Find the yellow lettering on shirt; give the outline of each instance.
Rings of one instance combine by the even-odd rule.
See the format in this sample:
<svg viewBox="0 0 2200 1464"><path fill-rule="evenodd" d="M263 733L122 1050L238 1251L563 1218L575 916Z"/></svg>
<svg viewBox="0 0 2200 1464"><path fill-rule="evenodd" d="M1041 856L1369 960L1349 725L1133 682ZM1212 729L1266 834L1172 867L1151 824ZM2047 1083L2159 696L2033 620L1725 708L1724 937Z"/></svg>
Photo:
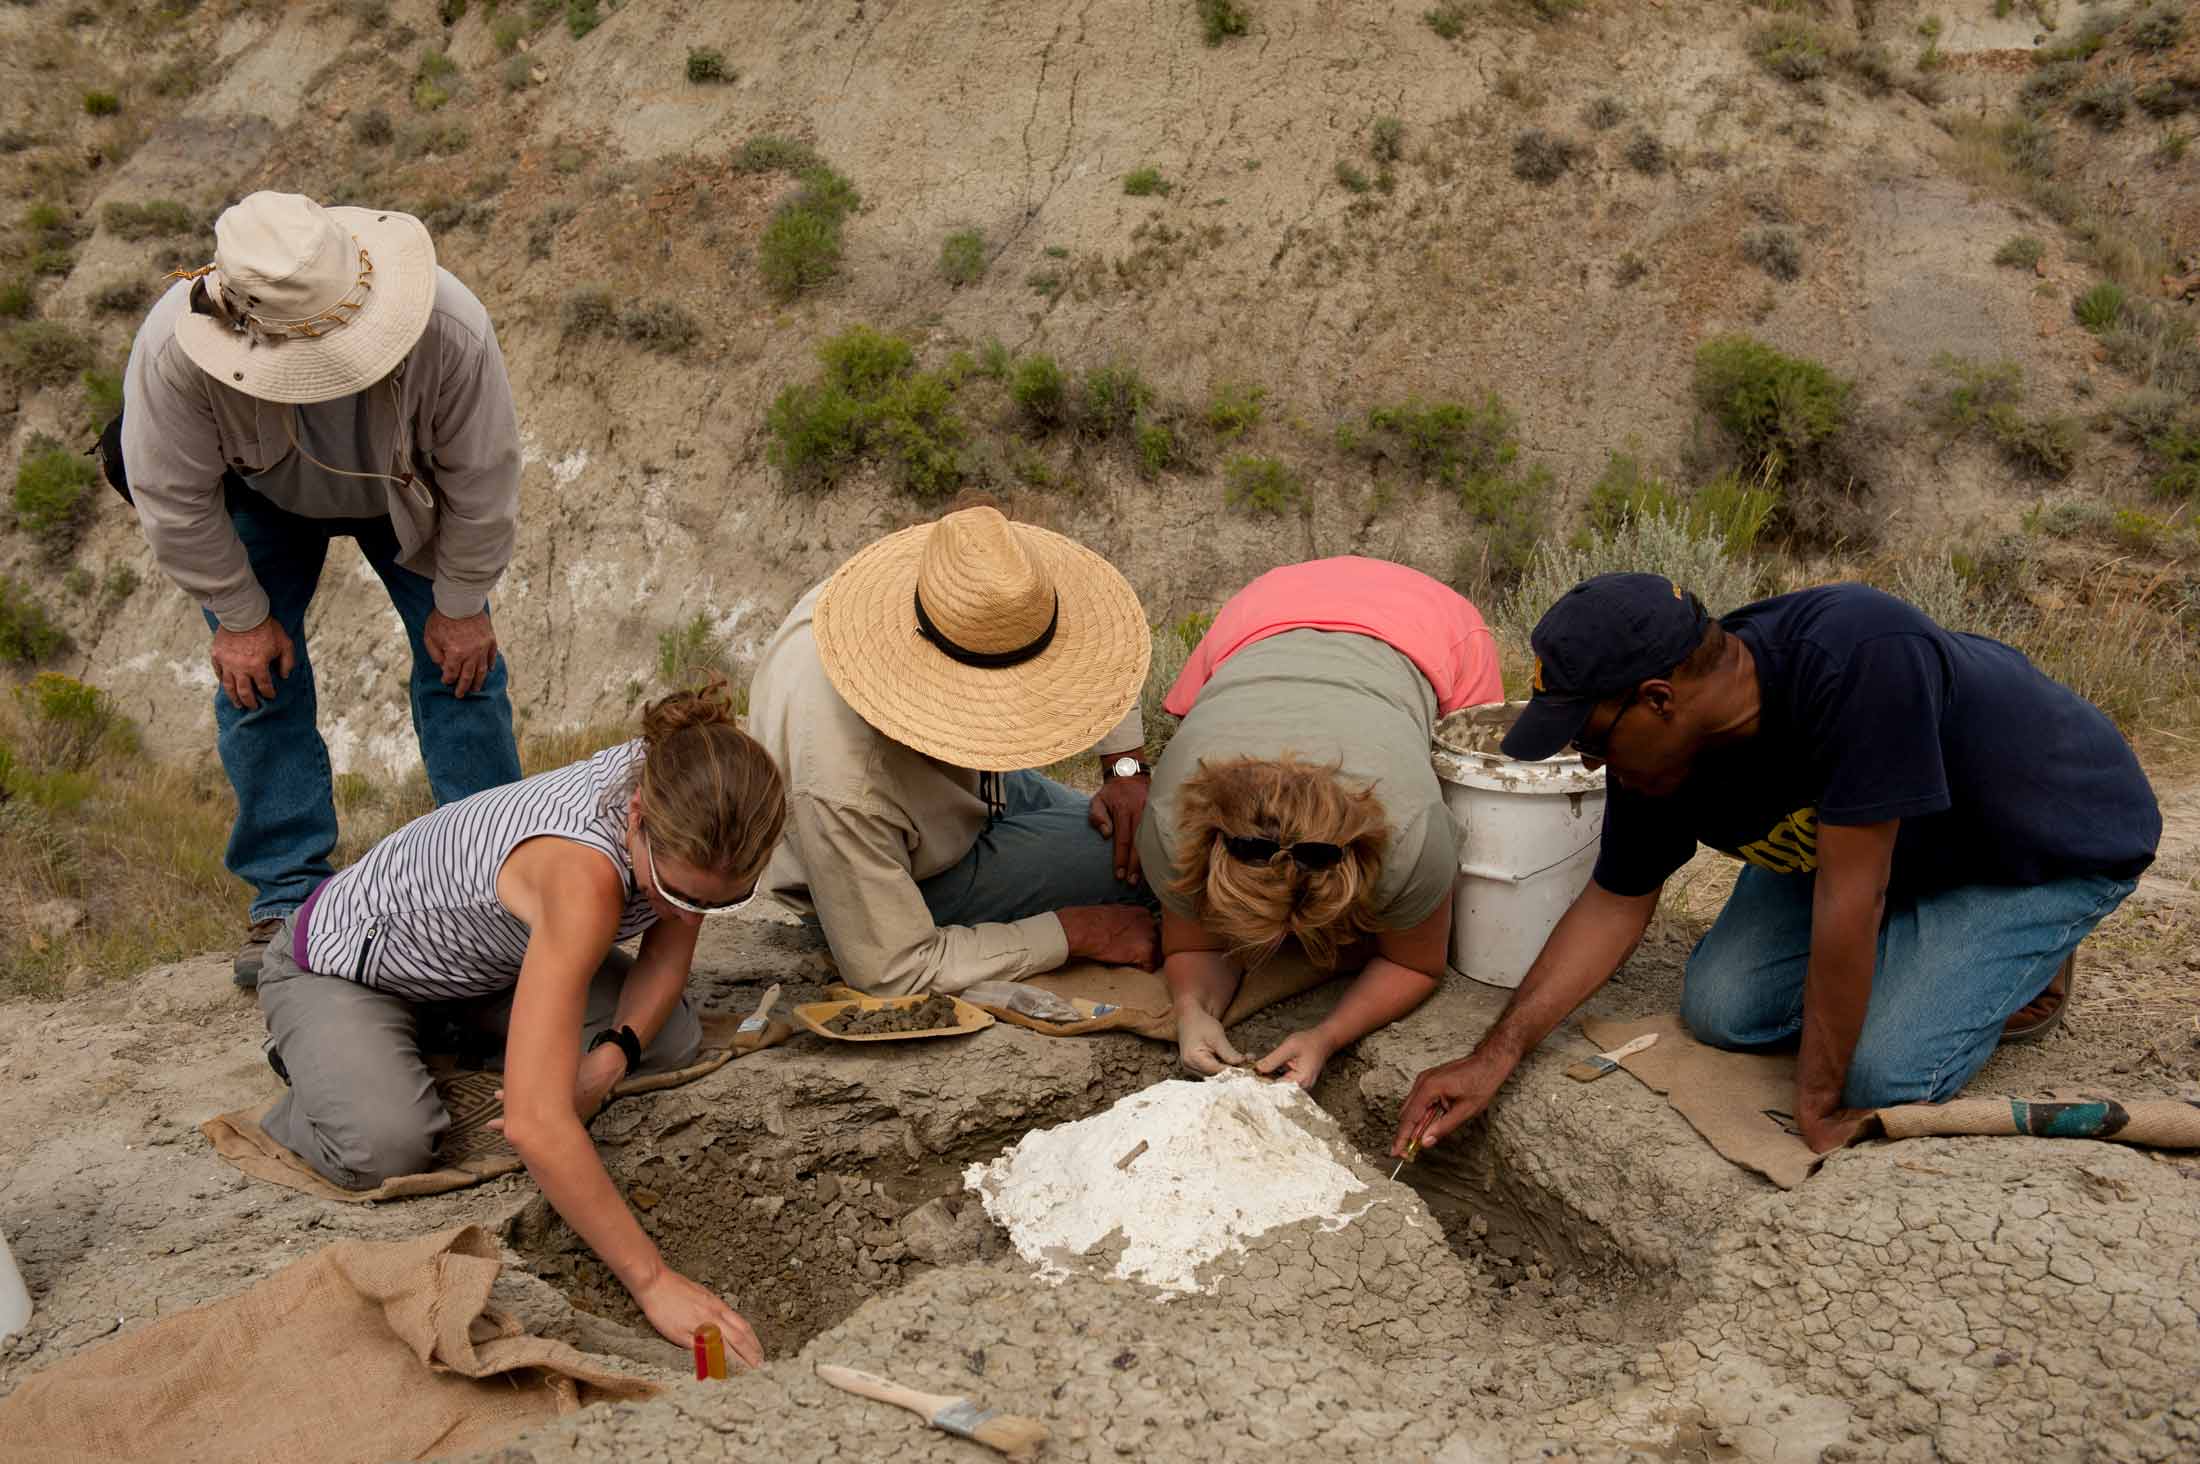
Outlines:
<svg viewBox="0 0 2200 1464"><path fill-rule="evenodd" d="M1743 846L1737 852L1740 857L1771 872L1785 874L1814 872L1819 865L1816 847L1817 815L1815 807L1804 807L1787 816L1763 838Z"/></svg>

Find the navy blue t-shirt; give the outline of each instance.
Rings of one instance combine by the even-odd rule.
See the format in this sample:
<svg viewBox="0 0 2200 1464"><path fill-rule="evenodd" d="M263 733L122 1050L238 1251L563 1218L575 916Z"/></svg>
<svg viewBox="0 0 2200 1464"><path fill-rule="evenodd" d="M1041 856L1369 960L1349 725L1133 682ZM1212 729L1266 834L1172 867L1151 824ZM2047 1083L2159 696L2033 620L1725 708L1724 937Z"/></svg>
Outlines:
<svg viewBox="0 0 2200 1464"><path fill-rule="evenodd" d="M2080 875L2134 878L2152 862L2162 826L2156 798L2127 743L2102 711L2037 670L2021 652L1989 638L1946 631L1915 607L1865 585L1838 583L1743 606L1720 620L1753 653L1763 696L1759 729L1750 739L1704 753L1675 795L1655 800L1611 785L1595 881L1614 894L1652 893L1704 843L1776 873L1814 873L1818 825L1853 826L1900 819L1890 885L1911 893L1971 884L2029 885Z"/></svg>

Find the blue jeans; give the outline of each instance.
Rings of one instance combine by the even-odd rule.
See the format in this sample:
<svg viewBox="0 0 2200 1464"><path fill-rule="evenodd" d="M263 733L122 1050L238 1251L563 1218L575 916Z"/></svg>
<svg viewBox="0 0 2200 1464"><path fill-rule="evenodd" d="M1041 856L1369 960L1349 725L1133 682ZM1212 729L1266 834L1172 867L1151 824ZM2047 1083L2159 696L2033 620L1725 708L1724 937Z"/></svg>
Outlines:
<svg viewBox="0 0 2200 1464"><path fill-rule="evenodd" d="M317 727L317 697L304 620L333 538L351 537L384 584L411 645L410 701L413 724L434 796L440 805L521 777L501 654L480 691L461 700L453 694L423 642L424 627L434 607L432 581L398 564L399 544L390 518L314 519L283 511L233 476L225 480L225 504L275 619L296 646L296 669L250 712L239 710L218 687L213 698L220 758L237 797L238 811L224 861L230 871L254 886L251 920L279 918L298 906L333 871L329 861L338 833L330 761Z"/></svg>
<svg viewBox="0 0 2200 1464"><path fill-rule="evenodd" d="M2135 889L2135 881L2078 876L2031 887L1966 886L1919 896L1890 895L1864 1027L1847 1075L1843 1101L1851 1108L1946 1100L1958 1093L1994 1051L2007 1018L2042 992L2082 939ZM1804 983L1811 943L1814 876L1779 874L1745 865L1728 903L1687 961L1681 1003L1682 1021L1699 1040L1722 1049L1750 1049L1792 1042L1801 1032Z"/></svg>
<svg viewBox="0 0 2200 1464"><path fill-rule="evenodd" d="M1036 773L1019 771L1001 775L1004 813L991 821L968 853L955 865L917 883L937 926L1008 922L1072 907L1130 902L1154 903L1143 882L1126 883L1114 877L1114 843L1089 826L1090 797Z"/></svg>

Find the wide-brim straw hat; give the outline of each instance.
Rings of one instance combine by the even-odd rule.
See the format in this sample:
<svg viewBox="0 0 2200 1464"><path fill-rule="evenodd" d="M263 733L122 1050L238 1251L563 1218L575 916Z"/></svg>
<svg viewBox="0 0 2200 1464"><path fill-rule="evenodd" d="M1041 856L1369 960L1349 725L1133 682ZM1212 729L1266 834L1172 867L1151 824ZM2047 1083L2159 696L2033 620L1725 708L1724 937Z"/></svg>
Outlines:
<svg viewBox="0 0 2200 1464"><path fill-rule="evenodd" d="M813 631L824 668L841 697L875 730L946 764L979 772L1042 767L1093 747L1140 698L1151 652L1150 634L1139 599L1123 575L1101 556L1058 533L1010 521L993 508L973 508L892 534L857 553L828 580L813 611Z"/></svg>
<svg viewBox="0 0 2200 1464"><path fill-rule="evenodd" d="M322 206L300 195L262 191L225 210L217 222L214 264L195 273L191 310L177 320L175 338L190 359L216 381L257 399L298 405L326 401L363 391L390 374L419 341L432 314L437 284L435 253L430 233L419 220L400 211Z"/></svg>

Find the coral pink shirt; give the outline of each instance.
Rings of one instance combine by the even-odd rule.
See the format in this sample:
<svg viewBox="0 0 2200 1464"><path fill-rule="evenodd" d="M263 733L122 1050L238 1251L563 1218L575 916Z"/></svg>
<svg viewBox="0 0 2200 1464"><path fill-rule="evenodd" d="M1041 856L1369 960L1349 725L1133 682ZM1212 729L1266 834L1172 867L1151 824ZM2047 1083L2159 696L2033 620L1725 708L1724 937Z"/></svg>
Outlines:
<svg viewBox="0 0 2200 1464"><path fill-rule="evenodd" d="M1169 692L1163 707L1174 716L1185 717L1212 674L1237 651L1268 637L1299 628L1352 633L1379 639L1407 657L1427 678L1437 697L1439 714L1504 699L1494 638L1472 602L1422 572L1388 561L1346 556L1282 566L1255 579L1224 604Z"/></svg>

